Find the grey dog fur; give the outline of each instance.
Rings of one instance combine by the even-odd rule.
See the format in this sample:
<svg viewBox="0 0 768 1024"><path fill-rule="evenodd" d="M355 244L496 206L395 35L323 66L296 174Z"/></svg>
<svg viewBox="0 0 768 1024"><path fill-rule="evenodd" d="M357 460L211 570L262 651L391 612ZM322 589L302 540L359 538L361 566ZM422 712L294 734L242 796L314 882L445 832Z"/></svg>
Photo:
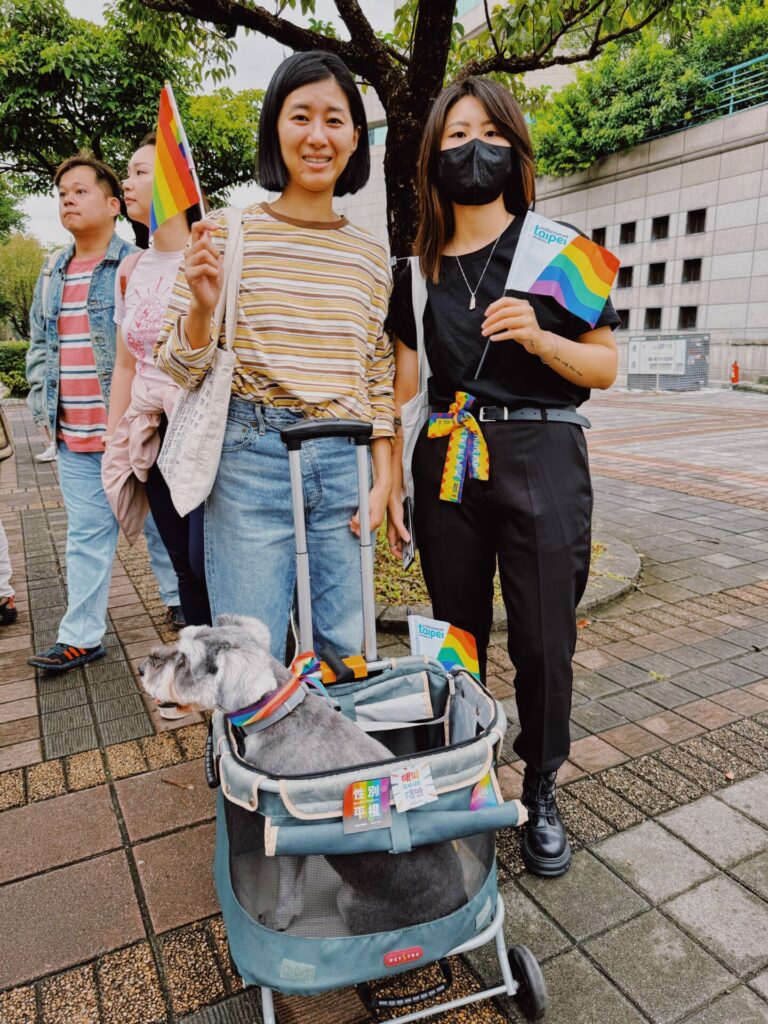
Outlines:
<svg viewBox="0 0 768 1024"><path fill-rule="evenodd" d="M232 712L252 704L290 679L290 672L269 654L269 632L262 622L246 616L220 615L215 626L188 626L181 631L178 643L153 649L143 666L142 683L149 694L159 699L193 704L202 709L219 709ZM450 842L423 846L404 854L372 853L325 858L351 890L339 900L339 909L352 935L397 929L441 918L461 907L467 900L460 860ZM245 759L270 775L297 775L328 771L390 759L393 753L320 698L310 694L289 714L267 728L246 736ZM281 881L277 907L270 917L269 925L283 930L301 910L301 899L296 896L302 885L302 858L281 859Z"/></svg>

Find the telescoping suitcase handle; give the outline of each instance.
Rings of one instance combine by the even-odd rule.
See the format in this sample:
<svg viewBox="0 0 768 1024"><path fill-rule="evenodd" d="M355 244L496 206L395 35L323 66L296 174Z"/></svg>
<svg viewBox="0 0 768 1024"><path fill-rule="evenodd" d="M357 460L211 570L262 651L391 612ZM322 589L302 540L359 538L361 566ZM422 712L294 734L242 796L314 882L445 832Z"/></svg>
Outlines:
<svg viewBox="0 0 768 1024"><path fill-rule="evenodd" d="M280 430L281 439L288 449L293 513L296 543L297 586L300 644L302 651L313 650L313 637L310 580L300 456L302 444L314 440L339 437L346 438L356 445L360 531L360 558L365 654L368 661L375 661L377 656L373 571L373 547L369 521L368 454L372 431L372 424L358 420L319 419L297 423Z"/></svg>

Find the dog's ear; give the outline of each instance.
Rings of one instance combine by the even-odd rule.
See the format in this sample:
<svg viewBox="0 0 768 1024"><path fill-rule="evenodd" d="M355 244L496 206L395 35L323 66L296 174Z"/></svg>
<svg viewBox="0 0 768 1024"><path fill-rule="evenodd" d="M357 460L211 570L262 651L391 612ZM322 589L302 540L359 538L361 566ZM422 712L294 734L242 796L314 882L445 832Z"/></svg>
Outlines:
<svg viewBox="0 0 768 1024"><path fill-rule="evenodd" d="M223 613L216 616L215 626L239 626L247 624L247 617L235 614Z"/></svg>
<svg viewBox="0 0 768 1024"><path fill-rule="evenodd" d="M234 645L220 648L217 658L216 674L213 680L215 701L215 705L225 711L233 711L258 701L266 694L277 688L278 682L271 668L269 654L257 646Z"/></svg>
<svg viewBox="0 0 768 1024"><path fill-rule="evenodd" d="M253 640L261 647L267 650L270 648L271 640L269 629L262 621L250 616L245 616L229 614L222 614L217 617L216 626L235 626L247 630Z"/></svg>

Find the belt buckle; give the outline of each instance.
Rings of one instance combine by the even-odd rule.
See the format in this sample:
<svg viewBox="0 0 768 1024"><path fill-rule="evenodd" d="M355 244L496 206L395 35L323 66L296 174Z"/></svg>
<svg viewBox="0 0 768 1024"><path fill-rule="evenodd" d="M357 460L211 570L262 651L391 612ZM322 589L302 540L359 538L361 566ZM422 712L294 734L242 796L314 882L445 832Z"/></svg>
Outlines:
<svg viewBox="0 0 768 1024"><path fill-rule="evenodd" d="M479 422L481 423L492 422L486 418L485 413L487 409L491 407L481 406L479 410Z"/></svg>

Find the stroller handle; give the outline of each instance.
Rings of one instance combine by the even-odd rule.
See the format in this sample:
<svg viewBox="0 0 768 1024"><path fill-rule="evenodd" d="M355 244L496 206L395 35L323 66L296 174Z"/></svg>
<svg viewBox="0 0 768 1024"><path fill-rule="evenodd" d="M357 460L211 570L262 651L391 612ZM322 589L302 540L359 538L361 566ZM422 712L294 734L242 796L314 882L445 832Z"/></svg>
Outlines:
<svg viewBox="0 0 768 1024"><path fill-rule="evenodd" d="M295 423L281 429L280 436L289 451L300 450L303 443L311 440L335 437L349 438L355 445L369 445L373 428L372 424L364 421L332 418L330 419L318 419Z"/></svg>

